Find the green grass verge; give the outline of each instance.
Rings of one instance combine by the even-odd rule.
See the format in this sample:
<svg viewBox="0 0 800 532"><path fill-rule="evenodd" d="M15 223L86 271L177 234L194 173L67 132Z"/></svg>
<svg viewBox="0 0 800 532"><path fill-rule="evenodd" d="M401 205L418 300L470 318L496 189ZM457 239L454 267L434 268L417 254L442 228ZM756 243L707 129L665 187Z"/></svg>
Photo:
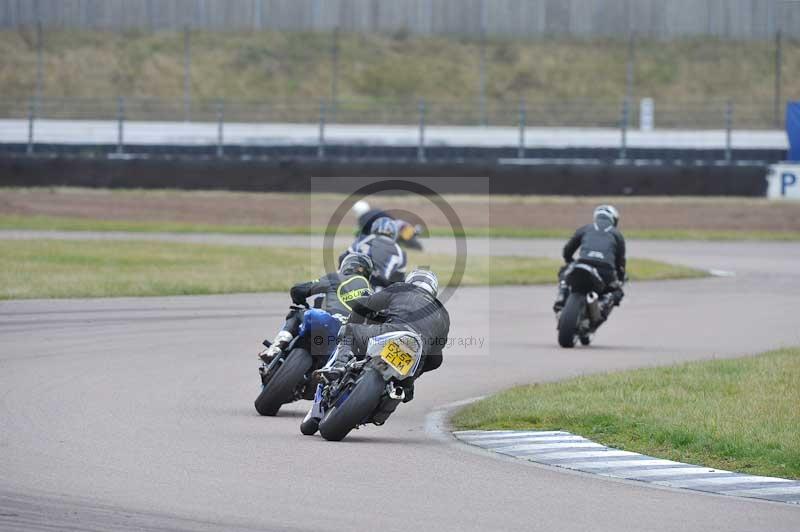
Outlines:
<svg viewBox="0 0 800 532"><path fill-rule="evenodd" d="M239 225L204 224L164 221L141 221L107 220L65 217L0 215L0 229L9 230L42 230L65 231L112 231L146 233L159 232L182 233L258 234L323 234L324 227Z"/></svg>
<svg viewBox="0 0 800 532"><path fill-rule="evenodd" d="M185 244L139 241L95 241L9 240L0 242L0 299L183 295L248 292L285 291L294 283L318 276L324 268L320 252L306 249ZM469 257L461 284L467 286L472 285L537 284L554 282L559 261L550 259L515 257ZM633 259L629 267L632 277L640 280L696 277L706 275L698 270L651 261ZM408 260L411 265L428 265L440 274L442 284L450 284L456 258L450 255L411 253Z"/></svg>
<svg viewBox="0 0 800 532"><path fill-rule="evenodd" d="M194 233L249 234L323 234L325 227L199 224L163 221L139 221L105 220L65 217L0 215L0 230L47 230L70 231L102 231ZM796 241L800 240L800 231L733 231L661 229L655 230L636 230L625 230L626 237L634 239L721 241L736 240L757 240ZM569 229L539 229L507 227L495 227L491 228L465 228L463 234L469 237L525 238L568 238L574 231ZM453 236L453 231L448 228L431 228L430 232L432 236Z"/></svg>
<svg viewBox="0 0 800 532"><path fill-rule="evenodd" d="M566 430L614 447L668 459L754 474L800 479L800 349L792 347L749 358L686 363L673 366L575 378L562 382L517 387L465 407L453 417L453 424L460 429L521 429Z"/></svg>

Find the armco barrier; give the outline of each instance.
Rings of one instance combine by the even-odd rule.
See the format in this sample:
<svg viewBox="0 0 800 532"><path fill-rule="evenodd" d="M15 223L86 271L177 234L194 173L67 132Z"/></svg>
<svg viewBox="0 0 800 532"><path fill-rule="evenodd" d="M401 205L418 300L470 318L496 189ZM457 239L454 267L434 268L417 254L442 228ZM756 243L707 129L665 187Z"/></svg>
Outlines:
<svg viewBox="0 0 800 532"><path fill-rule="evenodd" d="M115 158L37 157L0 155L0 186L58 186L130 188L220 189L250 191L307 192L310 188L310 178L329 178L327 191L338 192L337 177L363 178L366 182L377 177L426 177L449 178L440 192L453 193L486 192L472 189L473 181L464 177L489 177L491 193L506 194L612 195L693 195L764 196L766 191L766 166L761 164L710 165L640 164L617 164L605 162L512 164L469 162L447 162L349 161L296 159L283 161L204 158ZM320 181L315 179L315 191L320 191Z"/></svg>
<svg viewBox="0 0 800 532"><path fill-rule="evenodd" d="M419 158L418 147L374 144L325 144L324 159L356 161L371 160L413 161ZM519 156L518 147L500 147L441 145L426 145L423 154L426 162L454 163L458 162L491 163L500 159L511 159ZM625 156L631 160L645 160L670 164L712 164L726 159L727 155L725 149L701 148L628 147ZM230 159L272 159L276 160L313 159L319 157L319 147L315 145L238 145L232 144L223 146L224 157ZM611 163L620 157L620 148L598 147L574 147L548 148L531 146L525 149L523 156L527 158L554 160L591 159ZM217 146L213 145L137 145L124 145L122 153L139 158L197 157L202 158L214 158L218 156ZM115 156L118 152L118 146L113 144L58 144L36 143L32 148L32 154L47 157L79 157L102 158ZM786 159L786 150L771 148L733 148L730 153L732 163L760 162L775 163ZM23 143L0 143L0 157L25 155L29 153L29 146Z"/></svg>

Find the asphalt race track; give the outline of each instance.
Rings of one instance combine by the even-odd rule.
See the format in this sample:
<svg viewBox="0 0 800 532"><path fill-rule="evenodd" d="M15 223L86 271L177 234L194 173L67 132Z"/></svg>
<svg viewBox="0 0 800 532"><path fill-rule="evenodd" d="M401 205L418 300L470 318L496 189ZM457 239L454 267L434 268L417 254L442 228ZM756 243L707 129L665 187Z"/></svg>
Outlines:
<svg viewBox="0 0 800 532"><path fill-rule="evenodd" d="M631 285L626 300L588 349L559 350L551 307L555 287L459 289L448 303L458 344L446 351L443 369L420 379L414 402L401 406L384 427L369 426L338 444L300 435L298 427L308 403L291 404L276 418L258 417L251 403L259 391L255 355L261 339L276 332L289 301L284 294L94 300L0 302L0 529L5 530L511 530L608 531L745 530L800 531L800 506L658 488L519 463L474 450L438 432L436 411L453 402L485 394L519 383L559 379L583 373L664 364L684 360L742 355L782 346L800 345L797 304L800 293L800 243L632 243L629 254L736 272L735 277ZM558 255L558 244L553 241L515 241L516 253Z"/></svg>

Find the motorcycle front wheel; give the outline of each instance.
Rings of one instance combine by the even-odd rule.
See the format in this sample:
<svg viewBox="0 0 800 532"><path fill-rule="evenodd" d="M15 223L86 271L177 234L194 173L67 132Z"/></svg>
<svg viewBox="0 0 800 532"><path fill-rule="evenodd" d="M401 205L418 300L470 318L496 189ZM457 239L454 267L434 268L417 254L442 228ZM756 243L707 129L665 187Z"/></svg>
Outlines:
<svg viewBox="0 0 800 532"><path fill-rule="evenodd" d="M319 425L319 432L327 441L341 441L351 431L375 411L379 404L386 387L383 377L373 369L367 368L362 375L349 395L342 404L329 410Z"/></svg>
<svg viewBox="0 0 800 532"><path fill-rule="evenodd" d="M254 402L255 407L259 414L266 416L275 416L283 404L290 400L295 389L312 366L312 356L306 349L295 348L288 355L286 359L270 380L263 387L261 392Z"/></svg>
<svg viewBox="0 0 800 532"><path fill-rule="evenodd" d="M561 347L566 348L571 348L575 346L576 341L578 334L579 324L584 311L585 303L586 305L584 294L571 293L568 298L559 318L558 329L558 342Z"/></svg>

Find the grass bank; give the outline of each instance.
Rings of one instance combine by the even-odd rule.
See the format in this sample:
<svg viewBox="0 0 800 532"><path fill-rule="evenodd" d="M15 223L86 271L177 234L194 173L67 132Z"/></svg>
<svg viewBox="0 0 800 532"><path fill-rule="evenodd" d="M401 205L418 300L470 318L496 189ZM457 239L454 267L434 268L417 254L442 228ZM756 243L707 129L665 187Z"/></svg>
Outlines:
<svg viewBox="0 0 800 532"><path fill-rule="evenodd" d="M220 32L196 31L192 33L191 85L194 101L224 98L235 101L314 102L330 97L332 32L318 33L264 31L254 32ZM113 32L46 29L44 36L44 96L110 100L120 96L181 100L183 93L183 36L181 32ZM341 33L338 45L339 57L338 98L379 103L395 100L413 102L422 97L432 101L474 103L479 99L481 47L478 39L414 36L402 31L391 35ZM486 92L490 113L497 105L516 107L521 97L533 101L590 99L616 105L625 91L626 39L537 39L525 40L489 39L486 45ZM766 110L760 120L769 124L773 94L774 42L740 42L707 38L674 40L637 40L635 82L636 94L670 102L698 101L698 94L709 101L763 102ZM36 75L36 49L33 29L0 30L0 82L6 98L28 98L34 91ZM784 94L791 94L793 74L800 70L800 43L786 38L783 49ZM477 119L477 113L456 108L469 118Z"/></svg>
<svg viewBox="0 0 800 532"><path fill-rule="evenodd" d="M294 283L317 277L325 268L319 251L293 248L255 248L251 247L131 241L0 240L0 299L141 296L185 295L275 291L285 291ZM461 285L541 284L554 282L558 260L521 257L505 257L495 258L470 256L467 262ZM700 271L653 261L632 259L629 267L632 278L641 280L696 277L705 275ZM444 285L451 282L456 258L448 255L413 253L408 257L410 265L428 265L438 273Z"/></svg>
<svg viewBox="0 0 800 532"><path fill-rule="evenodd" d="M754 474L800 479L800 364L800 349L791 347L750 358L687 363L663 368L647 369L576 378L561 382L517 387L488 398L462 409L453 418L454 425L463 429L521 429L566 430L614 447L668 459Z"/></svg>
<svg viewBox="0 0 800 532"><path fill-rule="evenodd" d="M261 225L239 225L179 222L175 221L148 221L108 220L68 217L9 215L0 215L0 230L44 230L67 231L113 231L147 233L163 232L178 233L263 234L324 234L325 227ZM623 232L629 239L726 241L747 240L800 241L800 231L752 231L716 230L650 229L646 230L627 229ZM561 228L544 228L492 227L490 228L464 228L464 235L471 237L521 238L569 238L575 229ZM453 232L450 228L433 227L429 230L432 236L452 236Z"/></svg>

